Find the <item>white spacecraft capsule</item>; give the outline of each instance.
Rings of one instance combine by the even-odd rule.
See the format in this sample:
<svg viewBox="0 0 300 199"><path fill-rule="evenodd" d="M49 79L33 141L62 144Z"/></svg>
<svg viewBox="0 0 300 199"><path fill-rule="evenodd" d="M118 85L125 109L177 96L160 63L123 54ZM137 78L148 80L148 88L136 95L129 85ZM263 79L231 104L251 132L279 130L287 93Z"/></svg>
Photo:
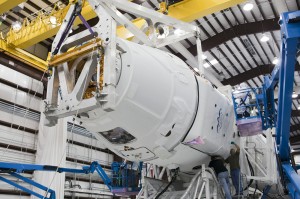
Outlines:
<svg viewBox="0 0 300 199"><path fill-rule="evenodd" d="M201 77L195 75L193 71L180 59L174 55L163 51L124 40L117 39L118 46L124 50L119 54L116 66L118 76L116 83L116 105L113 111L108 112L98 108L88 112L88 117L81 117L82 125L94 134L96 138L108 148L123 158L133 161L144 161L171 168L179 167L183 170L187 171L209 160L209 155L215 154L226 156L230 148L230 142L237 138L234 122L234 113L232 103L230 98L213 87L210 82Z"/></svg>

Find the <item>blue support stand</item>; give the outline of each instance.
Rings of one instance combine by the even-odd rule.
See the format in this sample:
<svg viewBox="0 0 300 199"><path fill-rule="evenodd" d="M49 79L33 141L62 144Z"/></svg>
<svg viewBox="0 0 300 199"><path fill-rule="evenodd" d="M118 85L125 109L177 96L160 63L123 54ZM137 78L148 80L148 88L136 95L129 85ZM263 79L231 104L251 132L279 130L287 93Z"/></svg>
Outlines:
<svg viewBox="0 0 300 199"><path fill-rule="evenodd" d="M300 198L300 176L296 173L291 164L290 159L290 149L289 144L290 128L290 124L292 104L293 83L294 79L294 72L296 61L296 56L300 42L299 40L300 36L300 10L295 12L291 12L283 13L281 17L280 22L282 36L281 55L281 59L279 64L275 68L272 73L271 78L269 82L266 86L266 91L273 91L279 80L278 115L277 115L276 138L276 142L278 149L278 154L280 159L282 163L282 167L284 172L284 176L281 176L286 183L286 187L289 193L292 198Z"/></svg>
<svg viewBox="0 0 300 199"><path fill-rule="evenodd" d="M270 184L269 186L268 184L263 190L263 194L261 198L262 199L267 199L267 196L271 188Z"/></svg>
<svg viewBox="0 0 300 199"><path fill-rule="evenodd" d="M279 97L277 122L276 135L276 141L278 149L278 154L282 163L282 167L284 172L284 176L280 176L285 180L287 190L289 191L289 195L293 198L300 199L300 177L295 171L291 164L291 160L289 143L290 131L290 124L292 104L293 83L294 79L294 72L296 61L296 56L299 48L300 40L300 10L295 12L291 12L283 13L281 17L280 22L282 37L281 56L281 60L278 66L274 72L275 77L279 76Z"/></svg>
<svg viewBox="0 0 300 199"><path fill-rule="evenodd" d="M107 186L112 193L122 195L136 195L140 191L141 187L140 181L141 179L142 161L138 166L135 171L139 171L138 173L130 172L133 168L128 168L126 164L112 163L112 167L114 166L114 169L120 171L120 174L126 167L126 175L120 175L119 177L122 182L125 179L135 179L136 184L123 184L117 187L114 183L114 177L110 178L98 162L92 162L90 166L85 166L81 169L64 168L53 166L44 165L26 164L0 162L0 172L9 174L9 175L45 192L45 195L42 195L19 184L13 181L2 176L0 176L0 180L9 184L21 190L37 197L41 199L56 199L55 191L40 184L19 174L28 171L46 171L62 173L63 172L69 173L88 174L93 173L96 171L103 181ZM118 164L117 168L115 165Z"/></svg>
<svg viewBox="0 0 300 199"><path fill-rule="evenodd" d="M283 13L281 16L280 22L282 38L281 50L281 54L279 62L275 67L270 76L264 76L264 83L262 88L263 98L263 105L258 100L255 106L260 107L260 113L256 116L262 120L262 124L261 128L264 130L268 128L276 127L276 151L278 152L279 162L279 169L283 171L283 175L281 175L282 182L283 182L291 197L296 199L300 199L300 176L295 171L291 164L290 146L289 142L290 130L290 124L292 105L292 98L295 66L297 53L299 49L300 41L300 11L291 12ZM274 96L274 90L277 85L279 86L278 104L277 113L275 109ZM251 117L249 116L245 118L236 118L238 127L239 127L239 120L243 120L242 122L250 121ZM247 90L253 92L259 88L255 88ZM252 106L251 103L245 105L246 107ZM238 107L234 104L234 105L235 111ZM235 99L233 94L234 103L236 103ZM258 93L255 99L259 98Z"/></svg>

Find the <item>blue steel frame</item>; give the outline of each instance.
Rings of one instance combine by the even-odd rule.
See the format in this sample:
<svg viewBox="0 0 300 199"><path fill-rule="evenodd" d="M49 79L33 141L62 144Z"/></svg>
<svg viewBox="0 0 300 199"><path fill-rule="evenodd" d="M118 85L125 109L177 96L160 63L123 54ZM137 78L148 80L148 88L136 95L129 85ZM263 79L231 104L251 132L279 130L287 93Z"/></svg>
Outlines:
<svg viewBox="0 0 300 199"><path fill-rule="evenodd" d="M92 162L90 166L85 166L81 169L64 168L53 166L44 165L26 164L0 162L0 173L7 173L12 176L25 182L41 190L45 191L46 197L40 194L33 191L2 176L0 176L0 180L9 184L21 190L37 197L41 199L56 199L55 191L40 184L19 174L27 171L46 171L62 173L62 172L71 173L88 174L93 173L96 171L105 183L111 192L114 187L112 181L98 162ZM139 165L139 169L142 170L142 161ZM140 179L140 174L139 177Z"/></svg>
<svg viewBox="0 0 300 199"><path fill-rule="evenodd" d="M269 128L271 128L275 126L274 121L270 115L270 110L267 108L265 108L268 103L267 104L265 95L264 87L259 87L257 88L250 88L240 89L232 93L232 98L233 102L236 121L246 119L256 118L260 118L262 122L262 129L265 130ZM255 107L258 111L257 115L253 116L243 117L239 117L238 110L239 108L252 109ZM250 100L250 96L251 94L255 94L255 103L250 104L246 104L246 101L249 97L249 102ZM236 103L236 99L241 99L244 105L243 105ZM242 95L243 96L244 94L244 98L238 97ZM263 109L261 108L264 107Z"/></svg>
<svg viewBox="0 0 300 199"><path fill-rule="evenodd" d="M274 89L279 82L279 89L276 128L276 141L279 157L282 163L282 167L284 174L283 178L290 196L293 198L300 199L300 176L295 171L291 164L290 159L289 134L290 136L290 123L292 104L293 83L294 79L294 72L296 61L296 55L299 48L300 40L300 11L293 12L287 12L282 14L281 17L280 22L282 38L281 53L281 59L272 72L271 77L264 77L264 92L266 97L265 100L269 107L268 106L269 115L275 116L276 114L274 106Z"/></svg>
<svg viewBox="0 0 300 199"><path fill-rule="evenodd" d="M134 163L129 163L125 162L121 163L117 162L115 162L111 164L112 170L112 174L111 179L112 181L113 191L123 189L124 187L128 187L133 192L139 192L141 188L138 184L140 179L141 175L140 176L143 167L143 163L141 161L138 165Z"/></svg>

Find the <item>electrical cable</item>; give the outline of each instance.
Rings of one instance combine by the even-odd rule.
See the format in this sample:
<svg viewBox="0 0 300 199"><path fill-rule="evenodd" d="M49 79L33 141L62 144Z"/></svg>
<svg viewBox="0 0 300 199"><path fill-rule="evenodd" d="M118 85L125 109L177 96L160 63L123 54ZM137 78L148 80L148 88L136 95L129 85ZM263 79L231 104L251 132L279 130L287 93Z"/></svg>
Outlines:
<svg viewBox="0 0 300 199"><path fill-rule="evenodd" d="M254 176L254 170L252 165L250 161L249 162L249 158L247 154L246 153L247 162L250 170L251 176ZM244 189L244 191L248 189L252 184L254 180L252 179L251 179L248 184Z"/></svg>
<svg viewBox="0 0 300 199"><path fill-rule="evenodd" d="M256 192L258 188L257 182L256 180L255 189L253 195L254 198L256 193Z"/></svg>
<svg viewBox="0 0 300 199"><path fill-rule="evenodd" d="M156 195L155 199L159 199L160 196L166 192L169 187L176 179L177 178L179 169L177 168L175 171L174 175L173 175L171 180L165 188L157 195Z"/></svg>

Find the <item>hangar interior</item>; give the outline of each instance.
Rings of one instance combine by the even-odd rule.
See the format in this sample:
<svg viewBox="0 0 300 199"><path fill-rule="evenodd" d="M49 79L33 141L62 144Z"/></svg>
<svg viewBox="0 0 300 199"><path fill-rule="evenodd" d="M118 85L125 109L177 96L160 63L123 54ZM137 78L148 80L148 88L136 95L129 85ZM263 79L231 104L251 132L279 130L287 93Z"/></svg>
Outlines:
<svg viewBox="0 0 300 199"><path fill-rule="evenodd" d="M299 38L300 34L300 0L292 0L118 0L1 0L0 5L0 199L59 198L86 199L111 198L229 198L220 180L219 175L208 166L211 159L228 158L232 149L239 152L239 180L243 183L242 194L236 194L231 171L229 189L233 198L300 198L300 94ZM230 172L231 164L226 166Z"/></svg>

